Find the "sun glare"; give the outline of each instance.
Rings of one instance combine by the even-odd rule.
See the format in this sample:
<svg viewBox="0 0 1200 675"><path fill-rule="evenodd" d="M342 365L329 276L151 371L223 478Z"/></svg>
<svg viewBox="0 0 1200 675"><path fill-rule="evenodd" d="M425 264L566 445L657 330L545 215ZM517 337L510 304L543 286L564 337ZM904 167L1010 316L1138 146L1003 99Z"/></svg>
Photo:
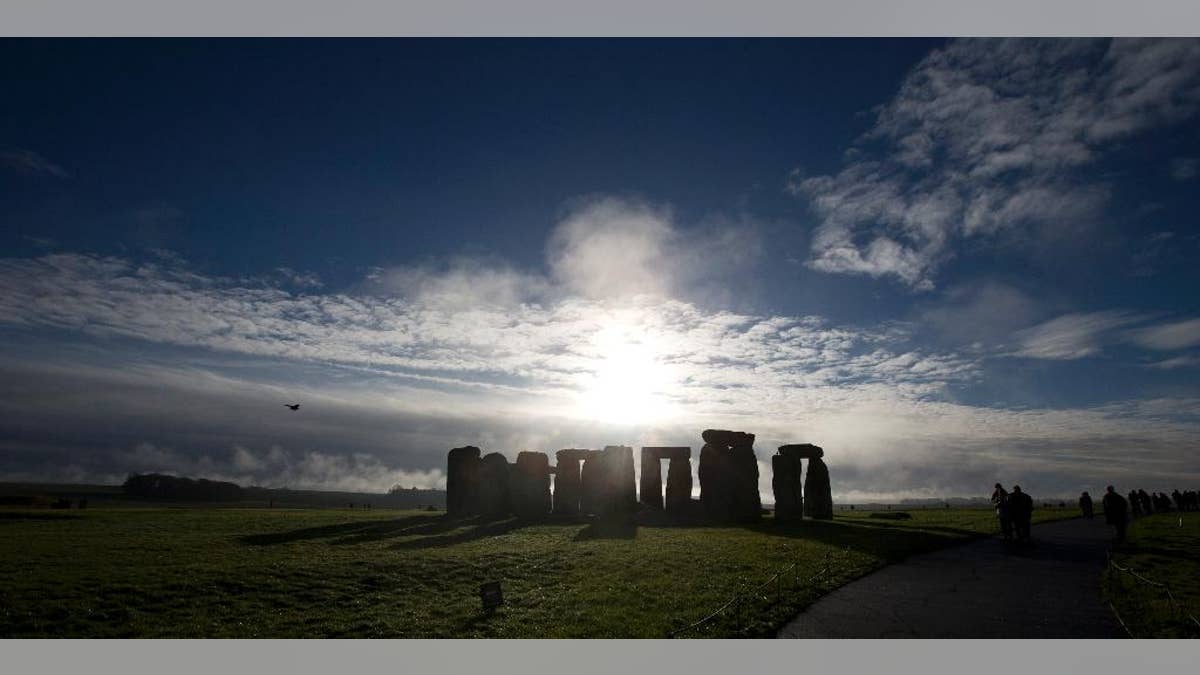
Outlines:
<svg viewBox="0 0 1200 675"><path fill-rule="evenodd" d="M599 333L594 340L599 362L592 374L584 380L577 412L580 417L610 424L642 424L662 420L671 416L672 408L665 395L671 380L669 368L661 362L661 352L652 341L646 338L632 339L628 330L612 329Z"/></svg>

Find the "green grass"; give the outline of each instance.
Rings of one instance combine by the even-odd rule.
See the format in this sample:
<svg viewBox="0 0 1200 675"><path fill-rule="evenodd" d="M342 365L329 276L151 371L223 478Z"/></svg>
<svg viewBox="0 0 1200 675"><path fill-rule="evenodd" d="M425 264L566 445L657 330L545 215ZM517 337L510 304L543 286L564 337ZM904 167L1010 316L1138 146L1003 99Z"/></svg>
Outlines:
<svg viewBox="0 0 1200 675"><path fill-rule="evenodd" d="M649 527L611 532L587 523L452 522L435 513L375 510L159 509L92 509L68 512L0 511L0 637L70 636L81 637L662 637L705 616L737 593L744 598L739 607L680 637L767 636L825 592L898 559L996 531L990 510L914 510L910 521L875 520L865 512L839 512L833 522L806 521L782 527L769 520L750 527ZM506 604L490 616L481 612L477 586L490 580L502 580ZM748 592L793 562L797 567L768 588ZM1074 510L1037 511L1038 521L1075 515ZM814 584L808 581L831 560L832 571Z"/></svg>
<svg viewBox="0 0 1200 675"><path fill-rule="evenodd" d="M1129 529L1127 544L1114 551L1113 560L1122 567L1130 568L1146 579L1167 585L1176 601L1171 602L1163 589L1144 582L1127 573L1120 573L1110 568L1104 579L1105 594L1134 637L1200 637L1200 627L1188 616L1200 618L1200 512L1158 514L1136 520Z"/></svg>

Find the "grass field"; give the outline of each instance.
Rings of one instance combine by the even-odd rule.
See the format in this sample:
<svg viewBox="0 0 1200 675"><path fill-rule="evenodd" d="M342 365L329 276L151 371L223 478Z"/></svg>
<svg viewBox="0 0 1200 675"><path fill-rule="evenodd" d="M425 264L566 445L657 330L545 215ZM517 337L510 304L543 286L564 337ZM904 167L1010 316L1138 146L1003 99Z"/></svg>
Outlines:
<svg viewBox="0 0 1200 675"><path fill-rule="evenodd" d="M1200 637L1200 627L1193 617L1200 618L1200 512L1164 513L1137 519L1129 529L1127 544L1114 552L1113 561L1143 577L1139 579L1131 574L1110 568L1105 578L1104 586L1106 595L1131 633L1136 637ZM1175 600L1171 600L1162 588L1146 581L1166 584Z"/></svg>
<svg viewBox="0 0 1200 675"><path fill-rule="evenodd" d="M878 520L863 512L839 512L833 522L806 521L781 527L770 520L748 527L649 527L609 533L590 523L452 522L438 514L398 511L141 508L61 512L0 510L0 637L68 636L81 637L663 637L700 619L738 593L744 599L709 622L679 637L767 636L820 595L889 562L996 530L990 510L950 509L913 510L913 520ZM500 579L507 603L492 615L481 612L478 584ZM1069 509L1036 511L1038 521L1076 515ZM792 563L796 568L766 588L749 592ZM830 573L810 582L829 563Z"/></svg>

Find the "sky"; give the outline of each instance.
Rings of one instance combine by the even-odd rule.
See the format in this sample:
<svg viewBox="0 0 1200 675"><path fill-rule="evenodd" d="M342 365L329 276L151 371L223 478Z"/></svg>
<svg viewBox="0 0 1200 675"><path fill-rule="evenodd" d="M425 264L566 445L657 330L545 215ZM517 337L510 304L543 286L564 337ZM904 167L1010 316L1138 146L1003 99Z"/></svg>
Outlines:
<svg viewBox="0 0 1200 675"><path fill-rule="evenodd" d="M688 39L652 40L5 40L0 45L0 480L119 482L130 472L157 471L277 487L382 491L392 486L443 487L446 451L465 444L505 453L614 445L702 445L700 430L721 427L756 433L763 499L770 501L770 457L779 444L809 442L825 448L836 500L855 501L989 494L993 482L1017 483L1037 498L1118 489L1196 489L1200 471L1200 40Z"/></svg>

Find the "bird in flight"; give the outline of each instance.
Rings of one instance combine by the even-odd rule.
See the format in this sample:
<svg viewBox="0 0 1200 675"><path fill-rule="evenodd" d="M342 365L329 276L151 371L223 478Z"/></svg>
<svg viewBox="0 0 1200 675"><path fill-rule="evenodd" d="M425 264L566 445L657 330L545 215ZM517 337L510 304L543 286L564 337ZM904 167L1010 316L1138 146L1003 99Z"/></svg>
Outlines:
<svg viewBox="0 0 1200 675"><path fill-rule="evenodd" d="M292 410L292 411L296 411L300 408L300 404L296 403L298 404L282 404L286 407Z"/></svg>

